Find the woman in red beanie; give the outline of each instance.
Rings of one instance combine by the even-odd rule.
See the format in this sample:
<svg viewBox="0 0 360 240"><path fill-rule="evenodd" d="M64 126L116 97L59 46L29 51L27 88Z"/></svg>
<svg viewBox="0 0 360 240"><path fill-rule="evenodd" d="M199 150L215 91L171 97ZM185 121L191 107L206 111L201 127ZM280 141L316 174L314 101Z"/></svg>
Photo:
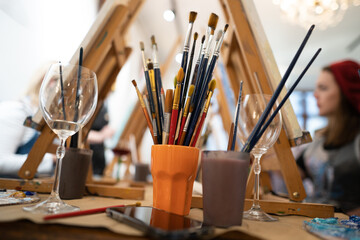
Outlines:
<svg viewBox="0 0 360 240"><path fill-rule="evenodd" d="M313 190L308 192L308 202L332 203L337 209L350 215L355 214L360 215L360 79L359 72L360 66L357 62L348 60L334 63L322 70L317 80L314 95L317 101L317 105L319 109L319 115L327 117L328 123L326 127L317 132L313 142L308 146L297 161L304 177L311 179L313 186Z"/></svg>

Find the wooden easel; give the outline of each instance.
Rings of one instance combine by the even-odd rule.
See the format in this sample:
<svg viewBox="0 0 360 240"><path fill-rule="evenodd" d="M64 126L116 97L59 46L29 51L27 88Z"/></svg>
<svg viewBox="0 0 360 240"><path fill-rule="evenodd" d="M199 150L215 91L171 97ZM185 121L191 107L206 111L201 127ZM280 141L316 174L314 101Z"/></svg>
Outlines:
<svg viewBox="0 0 360 240"><path fill-rule="evenodd" d="M96 20L80 46L84 48L84 55L83 66L93 70L97 74L98 84L98 102L96 110L93 116L87 125L83 128L80 141L84 143L93 122L113 84L120 70L125 63L131 52L130 48L126 46L124 38L128 28L132 23L145 0L135 0L131 1L119 0L109 0L104 3L101 9ZM56 149L52 143L56 135L52 131L44 122L39 110L33 117L29 125L40 131L40 135L30 152L27 159L17 174L24 180L0 179L0 185L4 187L20 188L24 190L33 190L41 192L51 192L51 185L48 181L32 180L43 157L47 152L54 153ZM88 192L99 195L135 199L144 199L144 189L136 188L123 188L99 185L92 183L92 179L88 177L87 188ZM78 53L75 53L70 62L74 64L78 64Z"/></svg>

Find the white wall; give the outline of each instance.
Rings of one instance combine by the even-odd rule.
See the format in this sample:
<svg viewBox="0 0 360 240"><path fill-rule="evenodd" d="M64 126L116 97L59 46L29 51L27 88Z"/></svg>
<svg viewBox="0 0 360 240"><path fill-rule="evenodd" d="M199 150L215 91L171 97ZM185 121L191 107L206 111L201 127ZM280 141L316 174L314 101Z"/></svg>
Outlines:
<svg viewBox="0 0 360 240"><path fill-rule="evenodd" d="M69 61L73 54L78 49L81 42L95 19L97 12L97 0L0 0L0 70L1 87L0 88L0 101L4 100L17 98L26 88L28 82L33 74L40 66L49 61L60 61L64 62Z"/></svg>

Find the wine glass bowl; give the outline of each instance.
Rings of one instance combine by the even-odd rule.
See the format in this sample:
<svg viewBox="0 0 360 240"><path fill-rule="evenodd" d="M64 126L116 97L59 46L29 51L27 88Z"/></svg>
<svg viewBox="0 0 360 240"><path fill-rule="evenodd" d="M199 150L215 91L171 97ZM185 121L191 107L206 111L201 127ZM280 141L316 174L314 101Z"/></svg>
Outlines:
<svg viewBox="0 0 360 240"><path fill-rule="evenodd" d="M258 134L254 137L259 139L251 150L251 153L254 157L254 167L253 167L255 175L254 194L254 202L250 210L244 212L243 218L246 219L261 221L276 221L277 219L272 217L261 210L259 202L259 177L261 170L260 160L262 155L266 153L269 148L271 148L276 141L280 133L282 125L281 113L279 111L264 131L261 129L258 133L262 133L261 138ZM243 145L246 144L254 129L260 120L263 118L262 115L271 98L271 95L261 94L248 94L250 95L245 95L240 105L238 129L238 135ZM263 124L263 127L278 105L276 101Z"/></svg>
<svg viewBox="0 0 360 240"><path fill-rule="evenodd" d="M27 211L46 214L50 214L66 212L78 210L78 208L65 203L60 199L59 192L59 188L62 160L65 154L65 141L71 136L78 132L91 118L96 109L98 93L96 74L89 69L78 65L56 63L51 65L43 80L40 90L39 97L40 108L43 116L50 129L60 138L60 144L57 149L56 154L57 161L56 162L54 184L49 198L39 204L22 208Z"/></svg>

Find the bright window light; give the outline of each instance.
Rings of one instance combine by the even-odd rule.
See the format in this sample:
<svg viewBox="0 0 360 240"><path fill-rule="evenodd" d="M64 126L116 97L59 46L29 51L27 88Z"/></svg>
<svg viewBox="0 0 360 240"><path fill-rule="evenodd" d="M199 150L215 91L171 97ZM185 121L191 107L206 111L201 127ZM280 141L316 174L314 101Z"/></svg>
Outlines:
<svg viewBox="0 0 360 240"><path fill-rule="evenodd" d="M176 62L180 64L181 64L182 58L182 53L178 53L175 58Z"/></svg>
<svg viewBox="0 0 360 240"><path fill-rule="evenodd" d="M166 10L165 12L164 10L163 16L166 21L170 22L174 20L175 16L174 12L171 10Z"/></svg>

